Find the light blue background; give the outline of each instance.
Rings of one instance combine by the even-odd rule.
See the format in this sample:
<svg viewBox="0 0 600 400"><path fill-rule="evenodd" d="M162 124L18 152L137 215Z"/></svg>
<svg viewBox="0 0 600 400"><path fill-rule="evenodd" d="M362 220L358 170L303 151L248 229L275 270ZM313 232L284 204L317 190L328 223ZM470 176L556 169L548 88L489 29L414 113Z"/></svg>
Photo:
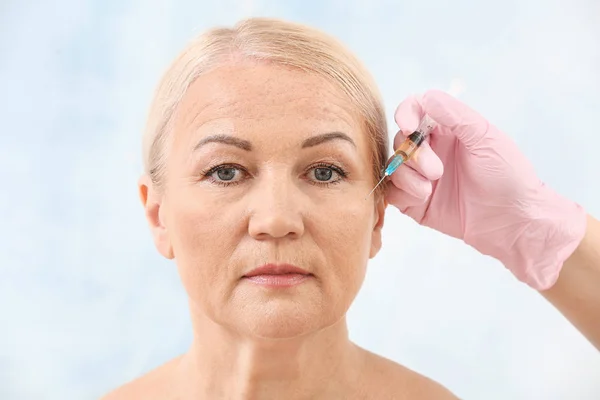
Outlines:
<svg viewBox="0 0 600 400"><path fill-rule="evenodd" d="M196 1L96 0L33 1L3 0L0 4L0 208L0 399L92 399L185 351L191 338L185 294L173 265L161 259L153 248L136 192L136 181L141 170L141 133L152 92L164 68L194 34L214 25L231 24L249 15L276 16L315 25L337 36L361 57L373 73L386 99L392 135L394 108L405 96L431 88L463 87L462 98L515 138L547 183L600 217L600 177L598 113L600 109L600 4L597 0L420 1L362 0L336 1ZM438 380L464 399L510 400L600 399L600 355L553 309L536 293L519 283L495 261L481 255L460 242L417 225L392 208L388 214L383 252L371 263L365 285L350 313L351 335L359 344Z"/></svg>

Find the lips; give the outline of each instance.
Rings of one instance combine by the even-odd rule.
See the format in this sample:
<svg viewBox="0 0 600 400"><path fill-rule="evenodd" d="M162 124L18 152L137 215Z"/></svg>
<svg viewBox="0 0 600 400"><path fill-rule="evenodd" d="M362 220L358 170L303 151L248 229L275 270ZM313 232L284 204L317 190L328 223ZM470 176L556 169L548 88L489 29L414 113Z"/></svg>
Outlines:
<svg viewBox="0 0 600 400"><path fill-rule="evenodd" d="M243 276L243 280L264 289L279 291L286 290L299 286L306 282L310 282L314 277L311 273L299 267L288 264L267 264L253 270Z"/></svg>
<svg viewBox="0 0 600 400"><path fill-rule="evenodd" d="M277 275L311 275L309 272L299 267L289 264L267 264L254 269L243 276L248 278L253 277L264 275L268 275L272 276Z"/></svg>

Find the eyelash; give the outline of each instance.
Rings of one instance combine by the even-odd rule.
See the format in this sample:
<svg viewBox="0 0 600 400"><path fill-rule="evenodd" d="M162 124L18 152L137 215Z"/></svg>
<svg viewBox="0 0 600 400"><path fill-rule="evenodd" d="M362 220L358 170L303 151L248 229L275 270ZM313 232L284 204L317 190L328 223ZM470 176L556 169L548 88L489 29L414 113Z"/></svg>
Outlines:
<svg viewBox="0 0 600 400"><path fill-rule="evenodd" d="M209 179L213 183L222 186L233 186L242 182L242 180L233 182L221 181L213 178L212 175L220 170L227 169L234 169L242 171L247 174L248 173L244 167L236 164L221 164L209 168L201 173L205 179ZM308 170L309 171L319 168L324 168L331 169L341 177L335 181L325 182L321 182L310 179L308 180L311 185L328 187L339 183L343 180L347 178L348 174L344 169L336 165L325 163L318 163L311 166Z"/></svg>

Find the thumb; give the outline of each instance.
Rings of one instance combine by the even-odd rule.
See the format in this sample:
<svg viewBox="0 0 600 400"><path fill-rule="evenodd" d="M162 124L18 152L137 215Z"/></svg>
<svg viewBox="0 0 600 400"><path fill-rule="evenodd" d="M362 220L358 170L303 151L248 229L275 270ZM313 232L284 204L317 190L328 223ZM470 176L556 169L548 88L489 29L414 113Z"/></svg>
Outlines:
<svg viewBox="0 0 600 400"><path fill-rule="evenodd" d="M396 123L400 129L400 135L407 136L416 130L424 114L421 103L422 99L421 96L411 95L399 104L395 112L394 117Z"/></svg>
<svg viewBox="0 0 600 400"><path fill-rule="evenodd" d="M467 148L471 148L477 144L486 134L490 123L478 113L457 99L442 91L438 90L429 90L423 96L421 100L421 105L423 112L427 114L442 127L445 127L449 129L437 129L440 134L450 133L456 136L459 141Z"/></svg>

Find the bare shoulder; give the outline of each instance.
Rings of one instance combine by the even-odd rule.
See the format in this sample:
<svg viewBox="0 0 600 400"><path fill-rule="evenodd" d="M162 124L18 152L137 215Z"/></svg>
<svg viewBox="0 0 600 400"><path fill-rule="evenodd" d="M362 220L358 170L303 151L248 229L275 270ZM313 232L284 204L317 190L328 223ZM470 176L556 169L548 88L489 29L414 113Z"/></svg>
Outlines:
<svg viewBox="0 0 600 400"><path fill-rule="evenodd" d="M173 379L174 372L181 358L181 356L168 362L144 375L121 386L102 397L100 400L131 400L142 399L146 400L161 399L172 399L173 395L170 390Z"/></svg>
<svg viewBox="0 0 600 400"><path fill-rule="evenodd" d="M371 383L370 387L379 388L377 398L381 399L400 400L404 399L425 400L433 399L440 400L459 400L459 398L442 385L435 381L410 369L390 360L365 350L367 354L367 360L366 364L368 368L367 374Z"/></svg>

